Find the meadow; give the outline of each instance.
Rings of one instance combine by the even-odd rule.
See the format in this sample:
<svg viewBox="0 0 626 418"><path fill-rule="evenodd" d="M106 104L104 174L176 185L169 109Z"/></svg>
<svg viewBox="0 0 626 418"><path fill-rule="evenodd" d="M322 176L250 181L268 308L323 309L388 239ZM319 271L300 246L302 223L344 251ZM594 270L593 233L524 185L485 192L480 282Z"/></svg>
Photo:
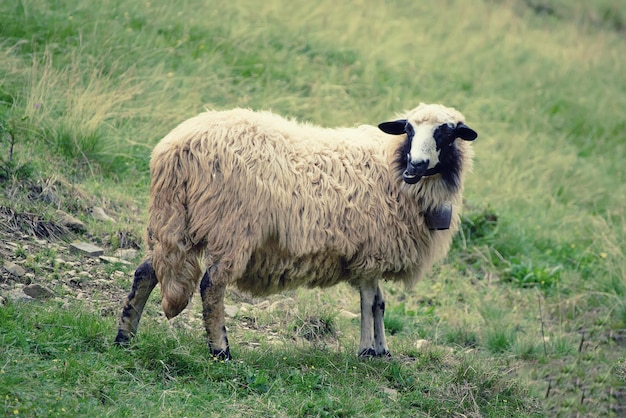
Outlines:
<svg viewBox="0 0 626 418"><path fill-rule="evenodd" d="M620 0L448 0L437 2L358 0L351 2L227 1L15 0L0 2L0 238L0 261L21 264L58 297L39 302L10 298L8 291L18 282L11 274L0 275L0 408L5 416L456 416L620 416L626 413L626 175L623 165L626 155L626 13ZM358 293L346 285L324 290L299 290L262 300L231 292L227 303L241 308L228 321L234 362L213 362L207 351L197 302L169 325L161 315L157 291L149 302L137 338L128 350L113 346L119 303L130 289L133 265L95 266L77 260L73 268L54 260L74 257L61 249L72 240L93 241L110 251L137 244L141 258L149 182L148 163L152 147L178 123L206 109L241 107L270 110L327 127L381 122L421 102L442 103L460 110L480 136L474 143L476 161L465 187L463 226L446 260L412 290L385 282L388 311L385 319L392 360L357 360L359 304ZM58 284L70 269L83 268L103 282L90 299L77 299L74 288ZM59 208L86 222L88 233L79 234L56 228ZM92 206L105 207L117 222L101 223L89 215Z"/></svg>

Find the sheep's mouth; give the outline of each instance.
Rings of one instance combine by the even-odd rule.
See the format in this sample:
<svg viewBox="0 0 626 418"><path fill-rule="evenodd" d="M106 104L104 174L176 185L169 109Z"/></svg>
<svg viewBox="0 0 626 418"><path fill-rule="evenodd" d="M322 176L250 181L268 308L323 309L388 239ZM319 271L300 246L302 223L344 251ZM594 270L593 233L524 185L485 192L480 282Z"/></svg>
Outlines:
<svg viewBox="0 0 626 418"><path fill-rule="evenodd" d="M415 184L420 181L422 177L426 177L441 173L442 171L442 166L438 163L435 167L424 170L415 170L415 168L410 166L410 164L407 164L407 167L402 174L403 180L408 184Z"/></svg>
<svg viewBox="0 0 626 418"><path fill-rule="evenodd" d="M418 182L422 177L422 175L416 173L412 173L408 171L410 170L405 170L402 175L404 181L409 184L414 184Z"/></svg>

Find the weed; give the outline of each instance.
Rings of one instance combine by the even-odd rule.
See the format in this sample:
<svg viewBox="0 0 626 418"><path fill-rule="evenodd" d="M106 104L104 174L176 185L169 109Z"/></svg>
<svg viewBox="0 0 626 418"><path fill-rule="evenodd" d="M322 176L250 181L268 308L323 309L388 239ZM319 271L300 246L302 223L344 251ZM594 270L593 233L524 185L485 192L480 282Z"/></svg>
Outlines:
<svg viewBox="0 0 626 418"><path fill-rule="evenodd" d="M19 245L15 248L14 253L17 258L26 258L28 254L27 250L26 249L23 245Z"/></svg>
<svg viewBox="0 0 626 418"><path fill-rule="evenodd" d="M544 352L541 343L532 338L516 338L511 345L511 351L518 357L524 360L533 360L537 359L540 354Z"/></svg>
<svg viewBox="0 0 626 418"><path fill-rule="evenodd" d="M465 242L465 246L472 245L470 244L478 245L482 242L488 241L488 239L497 233L498 217L493 208L488 207L478 212L471 212L462 216L461 221L460 233L457 239L461 239Z"/></svg>
<svg viewBox="0 0 626 418"><path fill-rule="evenodd" d="M471 329L467 326L451 328L446 329L443 336L443 340L448 344L463 347L476 347L478 342L478 335L476 331Z"/></svg>
<svg viewBox="0 0 626 418"><path fill-rule="evenodd" d="M263 371L259 372L249 371L245 378L245 388L256 393L267 393L271 385L267 376Z"/></svg>
<svg viewBox="0 0 626 418"><path fill-rule="evenodd" d="M508 352L514 344L516 340L516 334L513 329L503 326L496 326L495 328L484 330L485 341L483 342L484 346L494 353L501 353Z"/></svg>
<svg viewBox="0 0 626 418"><path fill-rule="evenodd" d="M392 335L402 332L404 328L404 319L397 315L391 314L387 314L384 318L384 323L386 331L387 332Z"/></svg>
<svg viewBox="0 0 626 418"><path fill-rule="evenodd" d="M303 319L297 318L293 326L293 330L300 336L309 341L319 341L329 337L336 337L336 319L335 315L326 315L323 317L314 317L308 316Z"/></svg>
<svg viewBox="0 0 626 418"><path fill-rule="evenodd" d="M509 262L509 267L504 271L507 275L503 278L521 287L538 287L542 289L553 288L560 282L562 266L550 267L546 267L534 266L532 261L519 258L512 258Z"/></svg>
<svg viewBox="0 0 626 418"><path fill-rule="evenodd" d="M575 352L575 348L571 341L567 338L563 336L558 336L550 340L550 346L551 350L550 352L550 356L556 358L561 358L574 353Z"/></svg>
<svg viewBox="0 0 626 418"><path fill-rule="evenodd" d="M31 178L34 173L34 168L30 162L20 163L14 154L16 151L18 124L22 124L28 118L25 116L18 121L13 118L9 118L5 123L0 118L0 145L5 141L8 145L8 153L3 153L0 157L0 182L4 180L13 179L17 181L25 181Z"/></svg>

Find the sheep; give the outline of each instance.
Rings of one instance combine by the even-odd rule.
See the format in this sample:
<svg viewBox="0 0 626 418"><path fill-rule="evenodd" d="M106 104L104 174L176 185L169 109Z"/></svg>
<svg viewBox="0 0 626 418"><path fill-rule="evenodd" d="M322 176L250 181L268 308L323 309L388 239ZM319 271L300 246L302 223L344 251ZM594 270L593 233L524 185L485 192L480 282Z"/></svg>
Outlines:
<svg viewBox="0 0 626 418"><path fill-rule="evenodd" d="M458 230L464 177L472 166L473 152L469 142L478 137L457 110L439 105L422 103L416 108L377 127L366 125L350 128L324 128L281 117L273 113L247 110L207 111L180 124L155 146L150 161L151 182L146 257L135 272L131 291L125 300L115 343L125 345L136 332L146 300L158 282L161 289L163 311L168 319L177 316L187 305L199 283L209 350L214 359L232 359L224 321L224 293L228 284L254 295L266 295L301 286L326 287L345 281L359 290L361 303L361 330L358 357L389 356L383 321L385 306L380 280L401 281L410 288L429 270L433 263L446 256L454 233Z"/></svg>

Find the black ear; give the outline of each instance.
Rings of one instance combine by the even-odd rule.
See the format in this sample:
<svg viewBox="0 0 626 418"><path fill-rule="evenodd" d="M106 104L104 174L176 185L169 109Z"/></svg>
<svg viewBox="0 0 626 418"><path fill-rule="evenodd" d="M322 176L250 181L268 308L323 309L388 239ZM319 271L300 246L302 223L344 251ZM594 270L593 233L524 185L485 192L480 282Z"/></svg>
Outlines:
<svg viewBox="0 0 626 418"><path fill-rule="evenodd" d="M406 119L402 120L399 120L380 123L378 126L382 131L388 134L395 135L400 135L406 133L406 129L407 121Z"/></svg>
<svg viewBox="0 0 626 418"><path fill-rule="evenodd" d="M459 122L456 127L455 130L455 136L464 140L471 141L475 140L478 136L476 132L472 129L463 123Z"/></svg>

